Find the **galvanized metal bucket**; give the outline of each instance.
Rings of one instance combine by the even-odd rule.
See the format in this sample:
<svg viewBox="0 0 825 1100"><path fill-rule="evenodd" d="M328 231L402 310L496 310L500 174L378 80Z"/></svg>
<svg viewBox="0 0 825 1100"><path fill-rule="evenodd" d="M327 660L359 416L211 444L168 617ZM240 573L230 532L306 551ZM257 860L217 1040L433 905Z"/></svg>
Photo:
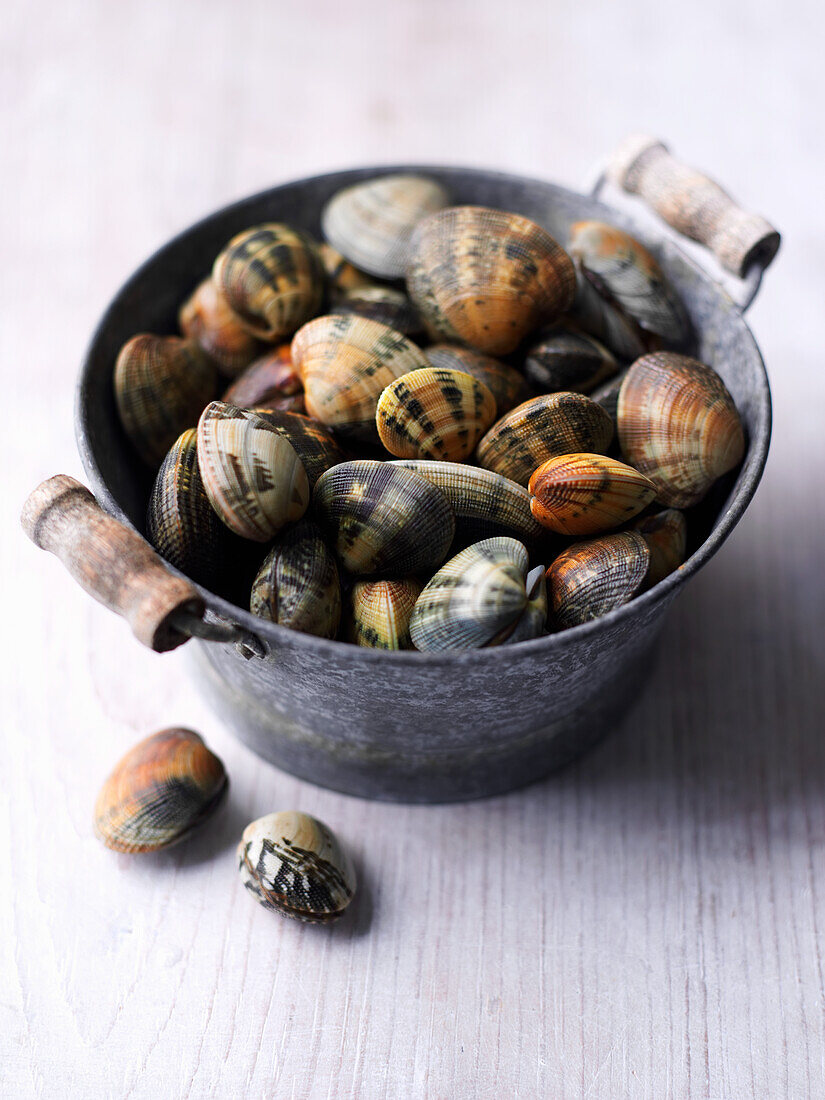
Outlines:
<svg viewBox="0 0 825 1100"><path fill-rule="evenodd" d="M77 443L98 501L115 521L94 516L91 500L70 478L46 482L23 524L39 544L58 553L90 592L130 618L141 639L161 650L200 634L192 646L193 672L215 709L244 742L276 766L318 784L363 797L418 802L469 799L501 792L535 780L579 755L615 726L640 694L667 609L695 573L715 554L744 512L758 484L768 453L771 414L769 386L760 353L742 315L778 245L778 234L744 244L732 261L719 243L718 211L748 219L718 188L709 192L716 205L690 203L712 183L667 159L660 163L672 176L646 177L634 146L634 156L615 163L613 177L642 194L683 229L712 244L725 263L743 273L727 274L706 249L677 247L673 232L603 178L592 195L582 195L552 184L491 172L420 166L338 172L277 187L219 211L178 236L147 261L115 296L93 337L80 379L77 397ZM747 429L748 447L742 469L719 485L690 521L699 541L683 568L625 607L584 626L508 648L444 654L384 653L294 632L262 620L200 588L197 594L151 555L141 537L149 485L119 427L112 394L112 369L119 347L137 331L173 332L178 304L209 270L214 257L233 233L262 220L286 221L318 234L321 206L342 186L386 171L418 171L444 182L456 202L480 204L518 212L541 223L563 242L571 222L592 217L622 225L644 240L656 254L687 307L696 335L695 353L719 371L733 395ZM94 553L121 572L104 592L89 563ZM166 577L181 590L153 619L150 605L161 603ZM77 504L73 517L49 524L57 499ZM127 574L134 563L143 574L143 607ZM682 189L682 220L666 202Z"/></svg>

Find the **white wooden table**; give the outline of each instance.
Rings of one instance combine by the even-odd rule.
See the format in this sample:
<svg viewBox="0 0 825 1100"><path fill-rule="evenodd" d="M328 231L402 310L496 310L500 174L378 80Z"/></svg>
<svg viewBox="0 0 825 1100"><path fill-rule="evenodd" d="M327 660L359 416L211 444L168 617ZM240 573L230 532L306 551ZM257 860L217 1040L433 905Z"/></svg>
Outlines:
<svg viewBox="0 0 825 1100"><path fill-rule="evenodd" d="M0 63L3 181L0 208L0 358L6 402L2 455L3 701L0 818L0 1094L4 1097L404 1097L804 1097L825 1095L822 937L825 924L825 646L822 333L825 273L821 127L821 5L699 2L678 10L660 4L331 3L36 3L4 9ZM746 520L671 616L650 690L627 727L577 766L524 792L478 804L431 808L370 804L305 785L256 760L213 718L188 685L185 653L158 658L140 650L123 624L81 595L55 562L23 540L15 518L27 489L57 470L81 475L71 425L73 380L89 332L115 286L170 233L229 199L314 170L368 162L430 160L508 168L577 185L627 130L657 132L785 231L785 246L751 314L776 390L776 429L768 473ZM221 821L182 849L134 861L108 853L91 836L94 793L113 763L137 737L174 722L198 727L229 766L232 798ZM276 807L305 808L331 823L357 856L363 885L353 914L333 929L299 927L262 911L242 892L232 851L245 822Z"/></svg>

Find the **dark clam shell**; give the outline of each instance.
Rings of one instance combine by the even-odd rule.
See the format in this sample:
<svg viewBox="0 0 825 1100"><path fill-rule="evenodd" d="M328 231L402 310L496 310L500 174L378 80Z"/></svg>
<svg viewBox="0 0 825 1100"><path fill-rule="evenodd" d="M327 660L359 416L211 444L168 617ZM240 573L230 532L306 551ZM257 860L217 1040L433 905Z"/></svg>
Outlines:
<svg viewBox="0 0 825 1100"><path fill-rule="evenodd" d="M221 760L207 749L201 737L193 731L182 728L170 728L154 734L135 745L120 761L101 789L96 805L94 822L96 834L108 847L120 852L135 853L149 852L167 847L181 840L202 823L215 809L225 794L229 782Z"/></svg>
<svg viewBox="0 0 825 1100"><path fill-rule="evenodd" d="M337 566L316 525L310 521L304 520L281 535L264 560L253 583L250 599L250 610L254 614L295 630L327 638L335 637L341 617L341 590Z"/></svg>
<svg viewBox="0 0 825 1100"><path fill-rule="evenodd" d="M525 376L539 393L553 393L561 391L570 391L588 394L618 371L618 364L612 353L594 338L585 334L559 329L555 329L546 333L529 348L524 364Z"/></svg>
<svg viewBox="0 0 825 1100"><path fill-rule="evenodd" d="M351 289L335 300L330 309L331 314L355 314L381 323L409 337L415 337L424 332L424 325L420 315L410 299L402 292L390 287L369 286Z"/></svg>
<svg viewBox="0 0 825 1100"><path fill-rule="evenodd" d="M556 627L566 629L602 616L626 603L641 590L647 572L650 554L642 535L631 530L583 542L575 543L555 559L546 572L549 593L551 616Z"/></svg>
<svg viewBox="0 0 825 1100"><path fill-rule="evenodd" d="M221 401L243 408L259 406L282 408L292 411L304 412L303 385L299 372L292 362L290 343L279 346L252 362L232 383L223 394Z"/></svg>

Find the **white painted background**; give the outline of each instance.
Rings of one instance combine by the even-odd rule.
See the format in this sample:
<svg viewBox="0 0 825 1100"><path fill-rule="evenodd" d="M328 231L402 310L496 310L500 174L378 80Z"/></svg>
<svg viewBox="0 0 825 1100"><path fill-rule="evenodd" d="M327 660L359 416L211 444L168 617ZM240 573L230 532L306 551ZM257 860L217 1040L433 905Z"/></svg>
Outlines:
<svg viewBox="0 0 825 1100"><path fill-rule="evenodd" d="M168 1098L803 1097L825 1095L822 939L825 922L825 724L823 466L825 239L822 190L823 6L813 2L576 2L295 3L12 1L2 11L0 70L0 359L6 404L2 452L2 759L0 769L0 1093L3 1097ZM671 616L651 689L625 729L579 765L525 792L469 806L420 808L369 804L304 785L255 760L202 706L186 679L184 654L155 657L138 649L124 625L76 591L58 565L23 540L15 518L27 489L57 470L81 475L71 424L72 389L84 344L110 295L132 268L175 231L228 200L304 173L367 162L430 160L510 169L580 186L619 137L636 128L659 134L779 225L786 241L751 316L775 385L776 429L767 476L744 522ZM221 821L185 848L142 860L113 856L92 838L90 816L96 789L114 762L137 737L174 722L195 725L228 764L232 799ZM301 928L256 908L238 885L231 852L244 822L276 807L309 809L331 823L356 854L364 886L353 914L334 929Z"/></svg>

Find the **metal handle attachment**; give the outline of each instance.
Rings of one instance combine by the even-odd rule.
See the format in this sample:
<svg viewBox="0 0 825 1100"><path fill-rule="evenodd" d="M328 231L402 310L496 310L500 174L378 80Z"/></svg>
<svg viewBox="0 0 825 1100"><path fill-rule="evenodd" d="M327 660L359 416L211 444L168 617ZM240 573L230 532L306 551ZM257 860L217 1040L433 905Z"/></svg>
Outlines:
<svg viewBox="0 0 825 1100"><path fill-rule="evenodd" d="M742 209L723 188L703 173L686 165L673 156L666 145L657 139L646 135L631 135L616 149L594 190L594 197L601 197L606 182L619 191L636 195L677 233L701 244L712 253L719 265L718 277L742 310L746 309L755 296L764 271L775 258L781 243L780 233L762 217Z"/></svg>
<svg viewBox="0 0 825 1100"><path fill-rule="evenodd" d="M224 643L234 643L245 657L266 655L262 642L235 624L204 620L205 602L190 581L172 574L160 558L136 532L103 511L90 491L72 477L58 474L39 485L25 501L20 520L26 534L39 547L56 555L79 585L101 603L127 620L139 642L158 653L173 650L193 637Z"/></svg>

